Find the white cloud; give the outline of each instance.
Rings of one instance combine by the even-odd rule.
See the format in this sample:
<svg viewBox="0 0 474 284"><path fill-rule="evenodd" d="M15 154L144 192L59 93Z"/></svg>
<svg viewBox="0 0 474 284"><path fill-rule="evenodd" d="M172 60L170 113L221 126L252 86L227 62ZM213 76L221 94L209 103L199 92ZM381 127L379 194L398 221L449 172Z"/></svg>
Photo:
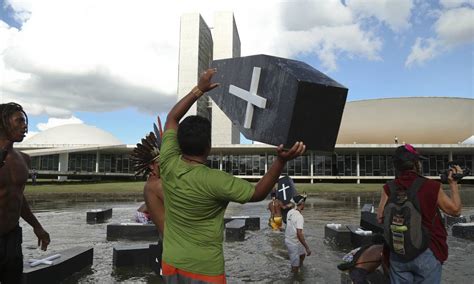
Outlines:
<svg viewBox="0 0 474 284"><path fill-rule="evenodd" d="M353 23L353 18L352 11L346 7L338 0L327 0L323 1L284 1L281 8L281 18L283 27L289 31L305 31L316 26L334 26L349 25Z"/></svg>
<svg viewBox="0 0 474 284"><path fill-rule="evenodd" d="M352 9L355 14L362 18L369 17L374 17L380 21L385 23L389 28L396 32L404 30L411 26L410 21L411 11L414 7L414 3L413 0L348 0L347 3L348 7Z"/></svg>
<svg viewBox="0 0 474 284"><path fill-rule="evenodd" d="M467 4L472 5L474 5L474 1L472 0L440 0L440 5L446 8L455 8L460 7Z"/></svg>
<svg viewBox="0 0 474 284"><path fill-rule="evenodd" d="M375 27L366 25L368 16L385 23L396 32L410 26L409 20L412 2L408 0L383 0L373 2L350 0L346 6L338 0L314 1L283 1L263 0L219 1L215 0L199 1L183 0L179 1L147 0L133 2L120 0L44 0L38 1L8 0L7 4L17 11L17 19L23 23L20 30L8 27L5 23L0 23L0 69L2 76L0 88L1 102L14 101L22 104L30 115L46 114L58 118L68 118L76 111L104 112L130 107L150 113L167 112L176 101L180 14L188 12L200 12L212 28L214 11L234 11L242 46L242 56L262 53L291 58L304 54L315 55L321 60L324 71L336 70L340 59L357 57L372 60L379 60L383 42Z"/></svg>
<svg viewBox="0 0 474 284"><path fill-rule="evenodd" d="M448 10L442 14L438 20L435 24L436 33L441 41L446 45L453 46L474 41L474 9L465 7Z"/></svg>
<svg viewBox="0 0 474 284"><path fill-rule="evenodd" d="M424 63L424 62L433 58L438 54L438 45L437 41L433 39L429 39L417 38L414 45L411 50L411 52L407 59L406 58L405 66L410 67L416 65L420 65Z"/></svg>
<svg viewBox="0 0 474 284"><path fill-rule="evenodd" d="M4 3L5 6L8 6L13 7L11 8L17 12L14 14L14 18L16 21L23 22L29 19L30 17L33 4L33 0L5 0Z"/></svg>
<svg viewBox="0 0 474 284"><path fill-rule="evenodd" d="M25 141L29 139L42 131L44 131L51 128L63 125L74 124L83 124L84 122L80 119L74 116L70 116L69 118L58 118L50 117L46 123L38 123L36 126L39 131L28 131L24 140Z"/></svg>
<svg viewBox="0 0 474 284"><path fill-rule="evenodd" d="M74 116L70 117L66 119L60 118L49 118L47 122L45 123L39 123L37 124L37 128L41 131L42 131L55 127L63 125L74 124L83 124L84 122L78 118Z"/></svg>
<svg viewBox="0 0 474 284"><path fill-rule="evenodd" d="M430 60L443 53L463 44L472 44L474 41L474 7L458 7L460 2L468 2L466 1L452 1L449 6L443 3L445 7L457 7L452 9L450 8L439 11L437 20L434 22L435 37L425 39L423 38L417 38L407 59L405 65L409 67L418 64L422 64L426 61Z"/></svg>
<svg viewBox="0 0 474 284"><path fill-rule="evenodd" d="M279 37L275 38L274 43L275 48L272 52L284 57L295 57L301 54L313 54L317 56L325 69L331 71L337 69L337 60L343 56L352 57L359 57L366 58L370 60L376 60L380 59L379 55L382 45L381 39L375 36L372 32L363 30L359 24L355 22L352 11L337 0L329 0L327 1L298 1L284 2L280 10L282 31L276 31Z"/></svg>

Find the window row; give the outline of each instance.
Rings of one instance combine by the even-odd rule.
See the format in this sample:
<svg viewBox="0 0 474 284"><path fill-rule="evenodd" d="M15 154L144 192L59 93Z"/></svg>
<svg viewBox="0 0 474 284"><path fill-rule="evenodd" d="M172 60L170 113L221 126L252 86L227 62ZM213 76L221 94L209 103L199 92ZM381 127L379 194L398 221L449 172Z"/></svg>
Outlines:
<svg viewBox="0 0 474 284"><path fill-rule="evenodd" d="M304 155L287 162L282 174L293 176L311 176L311 163L313 167L313 176L357 176L358 169L361 176L393 176L394 172L391 155L359 155L359 167L357 163L357 156L353 153L343 155ZM208 167L219 169L234 175L247 176L259 176L264 175L266 171L271 165L277 156L262 154L258 155L209 155L208 160ZM133 173L134 171L129 155L125 154L99 154L98 172L109 173ZM97 154L90 154L70 153L68 161L68 171L83 172L96 172ZM426 160L422 160L422 173L426 176L436 176L448 167L448 155L428 155ZM59 165L59 155L49 155L47 156L32 157L32 169L54 171L58 171ZM453 155L453 160L462 166L472 169L474 160L473 155Z"/></svg>

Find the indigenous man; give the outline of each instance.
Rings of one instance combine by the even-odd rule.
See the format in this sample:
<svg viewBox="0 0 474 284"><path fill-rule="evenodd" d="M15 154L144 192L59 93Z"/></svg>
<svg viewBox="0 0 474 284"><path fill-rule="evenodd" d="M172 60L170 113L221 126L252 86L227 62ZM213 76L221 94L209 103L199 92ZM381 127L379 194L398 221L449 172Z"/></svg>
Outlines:
<svg viewBox="0 0 474 284"><path fill-rule="evenodd" d="M268 210L270 210L271 216L270 214L269 222L269 226L274 230L280 230L282 226L282 210L284 207L283 203L280 200L276 199L276 195L275 190L272 190L271 195L272 200L269 202L268 206Z"/></svg>
<svg viewBox="0 0 474 284"><path fill-rule="evenodd" d="M189 94L184 97L172 108L167 117L160 160L160 168L165 196L165 209L166 215L163 260L163 276L166 283L225 283L223 244L224 218L225 209L230 201L242 203L261 201L268 195L278 179L287 161L303 154L306 146L301 142L297 142L290 150L284 150L282 144L276 149L277 157L267 172L256 185L235 177L222 171L208 168L206 162L211 150L211 125L208 119L198 116L189 116L180 122L188 110L204 93L219 85L211 82L211 78L217 70L209 69L200 76L198 84Z"/></svg>
<svg viewBox="0 0 474 284"><path fill-rule="evenodd" d="M46 250L50 242L50 236L43 228L31 211L28 203L24 195L25 185L29 176L30 158L29 156L14 149L13 142L21 142L24 138L28 128L28 123L27 116L20 104L12 103L0 104L0 283L20 283L23 271L22 238L22 231L19 225L19 218L21 217L29 224L33 227L33 230L38 239L38 244L42 250Z"/></svg>
<svg viewBox="0 0 474 284"><path fill-rule="evenodd" d="M138 143L131 155L135 166L136 175L142 174L148 177L144 187L144 191L145 207L149 216L157 228L159 233L159 241L156 247L150 251L154 255L155 261L152 267L153 270L156 274L161 275L162 246L163 240L165 216L164 201L164 197L160 175L160 169L159 164L161 141L161 135L162 133L160 120L158 116L158 121L159 129L154 124L154 132L150 132L146 137L141 140L142 143Z"/></svg>
<svg viewBox="0 0 474 284"><path fill-rule="evenodd" d="M161 146L161 124L158 117L158 123L160 127L159 131L155 124L155 132L150 132L146 137L141 140L142 143L138 143L131 154L137 176L141 174L147 177L147 181L144 187L144 196L146 209L153 222L157 226L161 239L164 232L164 220L165 216L164 205L164 197L161 183L159 167L160 148Z"/></svg>

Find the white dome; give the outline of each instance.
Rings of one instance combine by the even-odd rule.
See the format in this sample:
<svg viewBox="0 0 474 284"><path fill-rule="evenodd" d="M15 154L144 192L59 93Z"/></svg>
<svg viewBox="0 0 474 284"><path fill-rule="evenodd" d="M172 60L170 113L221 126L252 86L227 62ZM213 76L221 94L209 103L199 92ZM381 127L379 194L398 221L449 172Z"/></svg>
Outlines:
<svg viewBox="0 0 474 284"><path fill-rule="evenodd" d="M60 145L64 146L66 145L70 146L77 145L116 145L123 144L122 142L110 133L96 127L83 124L69 124L67 125L63 125L51 128L41 132L23 141L20 145L24 146L31 145Z"/></svg>

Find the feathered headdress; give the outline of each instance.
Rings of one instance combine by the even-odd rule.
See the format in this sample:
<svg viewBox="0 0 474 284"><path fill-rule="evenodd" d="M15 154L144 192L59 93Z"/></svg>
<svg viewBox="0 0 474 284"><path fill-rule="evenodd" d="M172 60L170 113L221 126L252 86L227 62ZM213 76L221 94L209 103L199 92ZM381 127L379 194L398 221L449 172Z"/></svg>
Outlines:
<svg viewBox="0 0 474 284"><path fill-rule="evenodd" d="M160 153L162 132L161 120L158 115L157 120L159 127L154 123L153 126L155 132L150 132L146 137L141 139L141 143L137 143L131 154L131 160L134 166L135 175L143 174L145 176L149 174L151 170L149 165L159 158Z"/></svg>

